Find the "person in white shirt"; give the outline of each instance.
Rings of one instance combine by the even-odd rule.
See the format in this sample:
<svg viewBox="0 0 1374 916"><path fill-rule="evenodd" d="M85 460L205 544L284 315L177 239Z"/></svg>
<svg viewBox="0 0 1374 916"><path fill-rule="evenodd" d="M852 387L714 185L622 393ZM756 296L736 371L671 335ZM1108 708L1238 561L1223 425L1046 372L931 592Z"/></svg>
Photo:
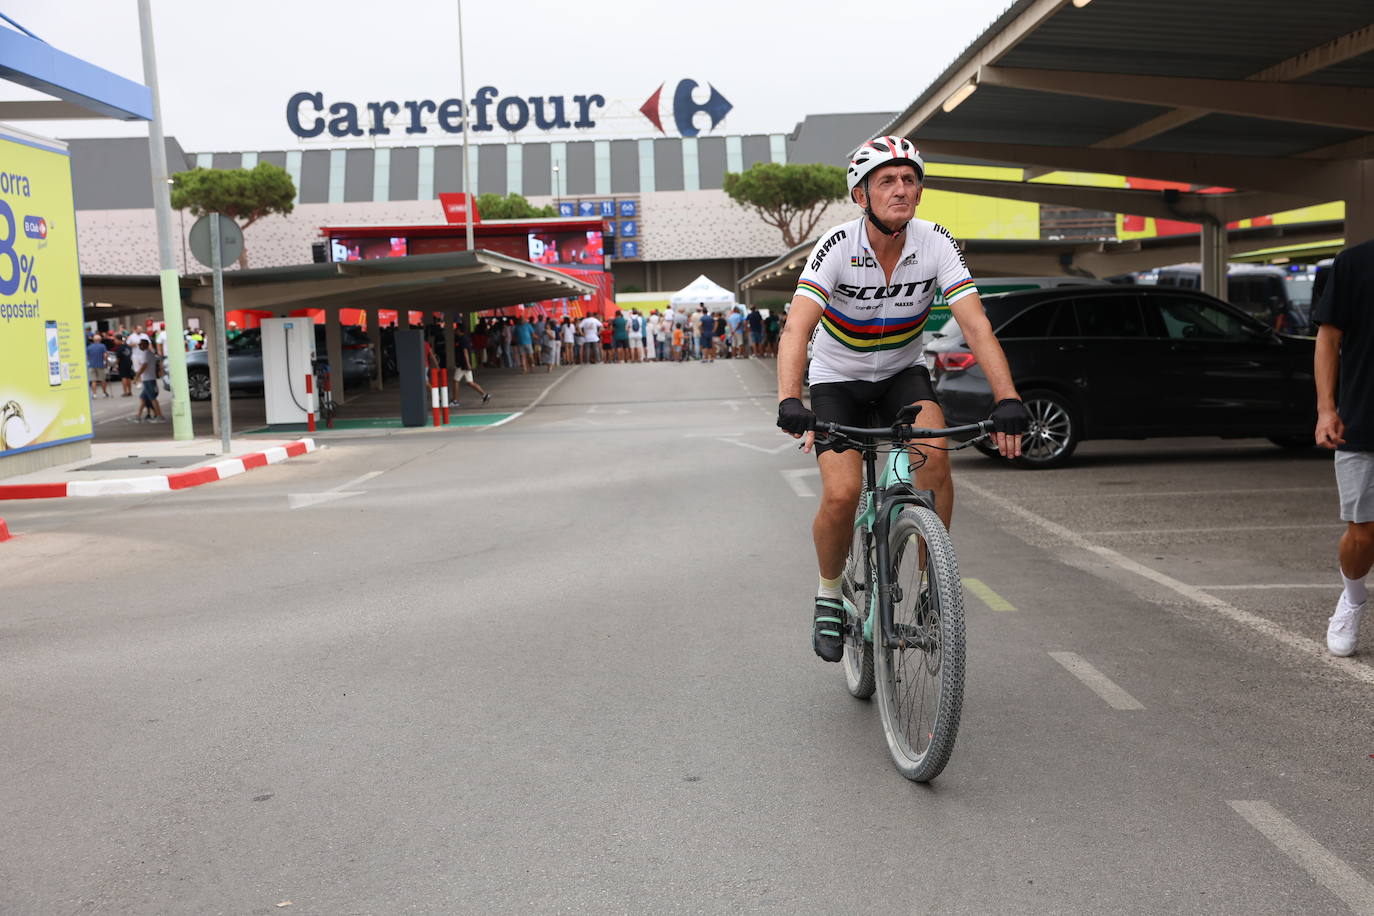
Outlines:
<svg viewBox="0 0 1374 916"><path fill-rule="evenodd" d="M588 364L600 362L600 334L602 327L602 322L592 315L588 315L581 321L579 326L582 334L584 353L583 362Z"/></svg>
<svg viewBox="0 0 1374 916"><path fill-rule="evenodd" d="M663 359L662 347L664 339L663 322L659 312L654 309L648 320L648 336L646 350L647 359Z"/></svg>

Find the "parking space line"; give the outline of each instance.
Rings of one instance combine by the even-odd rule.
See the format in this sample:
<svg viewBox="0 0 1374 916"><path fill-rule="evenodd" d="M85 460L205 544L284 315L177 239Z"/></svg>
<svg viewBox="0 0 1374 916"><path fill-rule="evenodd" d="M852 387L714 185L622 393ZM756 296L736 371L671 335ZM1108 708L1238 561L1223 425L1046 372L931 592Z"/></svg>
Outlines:
<svg viewBox="0 0 1374 916"><path fill-rule="evenodd" d="M1205 533L1222 533L1262 531L1312 530L1345 527L1345 523L1328 522L1317 524L1301 524L1264 526L1248 525L1213 527L1167 528L1159 529L1132 529L1082 532L1087 536L1118 536Z"/></svg>
<svg viewBox="0 0 1374 916"><path fill-rule="evenodd" d="M1335 591L1339 590L1339 582L1334 586L1331 582L1326 583L1263 584L1227 585L1201 585L1196 587L1205 591L1222 590L1245 590L1298 589L1325 589Z"/></svg>
<svg viewBox="0 0 1374 916"><path fill-rule="evenodd" d="M1096 499L1105 498L1127 498L1131 497L1170 498L1200 496L1267 495L1278 493L1326 492L1335 493L1336 489L1335 484L1320 486L1278 487L1232 489L1224 490L1163 491L1102 491L1083 488L1074 492L1029 496L1024 498L1031 499L1059 500L1075 497Z"/></svg>
<svg viewBox="0 0 1374 916"><path fill-rule="evenodd" d="M1114 709L1123 710L1144 710L1143 705L1089 662L1073 652L1052 652L1049 655Z"/></svg>
<svg viewBox="0 0 1374 916"><path fill-rule="evenodd" d="M1320 884L1340 899L1358 916L1374 916L1374 886L1340 858L1332 853L1266 802L1257 800L1232 800L1227 803L1238 814Z"/></svg>
<svg viewBox="0 0 1374 916"><path fill-rule="evenodd" d="M963 578L962 582L965 588L976 596L992 611L1016 611L1015 607L978 578Z"/></svg>
<svg viewBox="0 0 1374 916"><path fill-rule="evenodd" d="M1263 635L1289 648L1309 656L1357 681L1374 685L1374 669L1353 659L1331 656L1322 642L1292 633L1267 618L1235 606L1195 586L1189 585L1109 548L1094 544L1085 537L1022 506L986 488L959 478L957 485L998 506L1002 511L1019 517L1066 543L1094 554L1116 566L1171 590L1196 604Z"/></svg>
<svg viewBox="0 0 1374 916"><path fill-rule="evenodd" d="M803 478L814 476L819 476L819 468L803 468L801 469L792 469L780 470L780 474L799 498L816 498L817 495Z"/></svg>

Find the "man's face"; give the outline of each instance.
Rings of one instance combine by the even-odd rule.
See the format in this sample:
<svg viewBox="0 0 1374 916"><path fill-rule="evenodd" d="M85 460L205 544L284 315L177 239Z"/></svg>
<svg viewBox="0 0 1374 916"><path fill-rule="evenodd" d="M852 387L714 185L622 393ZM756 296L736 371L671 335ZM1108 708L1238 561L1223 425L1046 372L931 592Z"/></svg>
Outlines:
<svg viewBox="0 0 1374 916"><path fill-rule="evenodd" d="M880 167L868 175L868 192L871 196L871 206L878 219L889 226L900 225L913 217L923 189L913 166L899 164ZM855 190L856 201L862 206L866 204L864 187L861 183Z"/></svg>

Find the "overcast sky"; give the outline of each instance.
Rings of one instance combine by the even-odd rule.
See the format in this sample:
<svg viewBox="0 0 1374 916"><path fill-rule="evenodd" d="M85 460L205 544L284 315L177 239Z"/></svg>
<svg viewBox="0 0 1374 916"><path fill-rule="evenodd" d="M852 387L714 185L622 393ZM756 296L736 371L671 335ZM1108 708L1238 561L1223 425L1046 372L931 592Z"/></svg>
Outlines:
<svg viewBox="0 0 1374 916"><path fill-rule="evenodd" d="M614 0L468 0L463 4L468 96L488 84L505 96L600 94L630 113L664 82L666 96L683 77L714 86L734 107L716 133L787 132L806 115L848 111L898 111L907 105L1008 6L1009 0L913 0L885 5L773 0L698 0L692 3L660 4ZM459 96L456 0L312 0L152 0L165 131L190 152L310 148L287 129L286 100L298 90L321 91L326 103L442 99ZM143 78L136 0L0 0L0 10L58 49L140 82ZM26 129L52 137L147 135L143 125L106 121L29 122ZM0 81L0 99L38 97ZM458 137L429 134L428 140L457 141ZM655 133L646 121L641 137Z"/></svg>

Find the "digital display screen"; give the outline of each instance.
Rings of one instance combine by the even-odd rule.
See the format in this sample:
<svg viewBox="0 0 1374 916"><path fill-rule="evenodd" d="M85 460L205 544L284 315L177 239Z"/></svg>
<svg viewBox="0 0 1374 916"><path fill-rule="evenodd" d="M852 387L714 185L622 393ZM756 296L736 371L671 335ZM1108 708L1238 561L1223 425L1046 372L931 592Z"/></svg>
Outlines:
<svg viewBox="0 0 1374 916"><path fill-rule="evenodd" d="M330 241L331 260L337 262L399 257L407 256L407 239L403 237L385 238L335 238Z"/></svg>
<svg viewBox="0 0 1374 916"><path fill-rule="evenodd" d="M550 266L604 266L605 258L602 232L598 230L590 230L583 232L536 232L528 234L528 254L530 262Z"/></svg>

